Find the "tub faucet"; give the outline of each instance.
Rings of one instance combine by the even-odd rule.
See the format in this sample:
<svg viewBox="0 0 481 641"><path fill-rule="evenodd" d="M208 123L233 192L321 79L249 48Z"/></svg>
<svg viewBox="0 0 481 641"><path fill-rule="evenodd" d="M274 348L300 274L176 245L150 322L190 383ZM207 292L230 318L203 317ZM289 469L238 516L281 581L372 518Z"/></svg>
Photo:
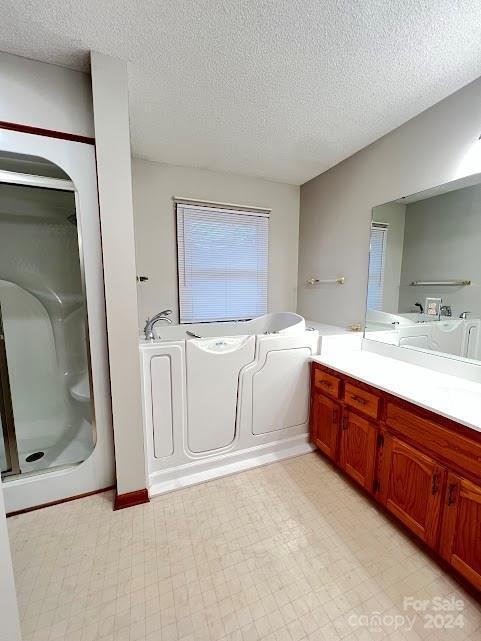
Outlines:
<svg viewBox="0 0 481 641"><path fill-rule="evenodd" d="M172 310L168 309L160 312L155 315L150 319L148 318L145 325L144 330L145 340L154 340L155 338L153 330L155 324L160 321L164 321L172 325L172 320L168 316L172 314Z"/></svg>

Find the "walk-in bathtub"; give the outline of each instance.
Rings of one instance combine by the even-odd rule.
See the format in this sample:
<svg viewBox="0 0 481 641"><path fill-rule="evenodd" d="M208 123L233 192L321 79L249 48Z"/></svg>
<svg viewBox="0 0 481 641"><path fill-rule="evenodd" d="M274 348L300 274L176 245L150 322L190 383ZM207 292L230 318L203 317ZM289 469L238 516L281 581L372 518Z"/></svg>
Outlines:
<svg viewBox="0 0 481 641"><path fill-rule="evenodd" d="M295 313L278 313L263 316L250 321L175 325L157 325L155 331L157 338L152 341L140 340L143 393L143 415L149 491L152 495L310 451L308 439L309 385L309 357L317 352L319 336L317 331L306 328L304 319ZM187 332L201 337L193 337Z"/></svg>

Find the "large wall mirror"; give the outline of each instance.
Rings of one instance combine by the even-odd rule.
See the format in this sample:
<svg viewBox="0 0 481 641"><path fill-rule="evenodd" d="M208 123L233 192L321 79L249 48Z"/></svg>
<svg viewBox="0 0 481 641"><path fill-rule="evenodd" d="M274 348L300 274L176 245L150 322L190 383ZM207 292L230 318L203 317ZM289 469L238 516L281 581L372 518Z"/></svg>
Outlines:
<svg viewBox="0 0 481 641"><path fill-rule="evenodd" d="M391 344L404 349L423 351L453 358L481 362L481 175L478 174L373 208L372 216L365 338Z"/></svg>

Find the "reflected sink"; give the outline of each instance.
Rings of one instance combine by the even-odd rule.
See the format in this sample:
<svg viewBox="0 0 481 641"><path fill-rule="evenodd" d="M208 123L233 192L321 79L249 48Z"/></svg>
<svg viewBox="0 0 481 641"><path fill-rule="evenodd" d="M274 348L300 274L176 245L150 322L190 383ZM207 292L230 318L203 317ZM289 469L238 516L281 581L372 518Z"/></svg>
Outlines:
<svg viewBox="0 0 481 641"><path fill-rule="evenodd" d="M462 319L443 319L436 322L434 326L436 328L440 331L445 332L451 332L459 328L466 322Z"/></svg>

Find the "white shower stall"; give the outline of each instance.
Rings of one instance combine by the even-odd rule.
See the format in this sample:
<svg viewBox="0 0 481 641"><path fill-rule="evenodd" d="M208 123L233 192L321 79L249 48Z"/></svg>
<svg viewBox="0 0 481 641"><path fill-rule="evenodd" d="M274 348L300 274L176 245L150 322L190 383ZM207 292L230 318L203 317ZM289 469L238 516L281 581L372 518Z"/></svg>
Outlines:
<svg viewBox="0 0 481 641"><path fill-rule="evenodd" d="M0 466L3 478L7 513L101 489L113 483L113 459L101 251L94 150L91 145L10 131L0 131Z"/></svg>
<svg viewBox="0 0 481 641"><path fill-rule="evenodd" d="M86 459L94 448L93 405L90 392L86 335L86 309L81 274L74 195L72 191L14 184L3 182L0 187L0 312L5 346L8 380L15 427L18 467L13 467L12 473L20 473L80 462ZM6 458L0 450L0 463L4 472L8 469Z"/></svg>

